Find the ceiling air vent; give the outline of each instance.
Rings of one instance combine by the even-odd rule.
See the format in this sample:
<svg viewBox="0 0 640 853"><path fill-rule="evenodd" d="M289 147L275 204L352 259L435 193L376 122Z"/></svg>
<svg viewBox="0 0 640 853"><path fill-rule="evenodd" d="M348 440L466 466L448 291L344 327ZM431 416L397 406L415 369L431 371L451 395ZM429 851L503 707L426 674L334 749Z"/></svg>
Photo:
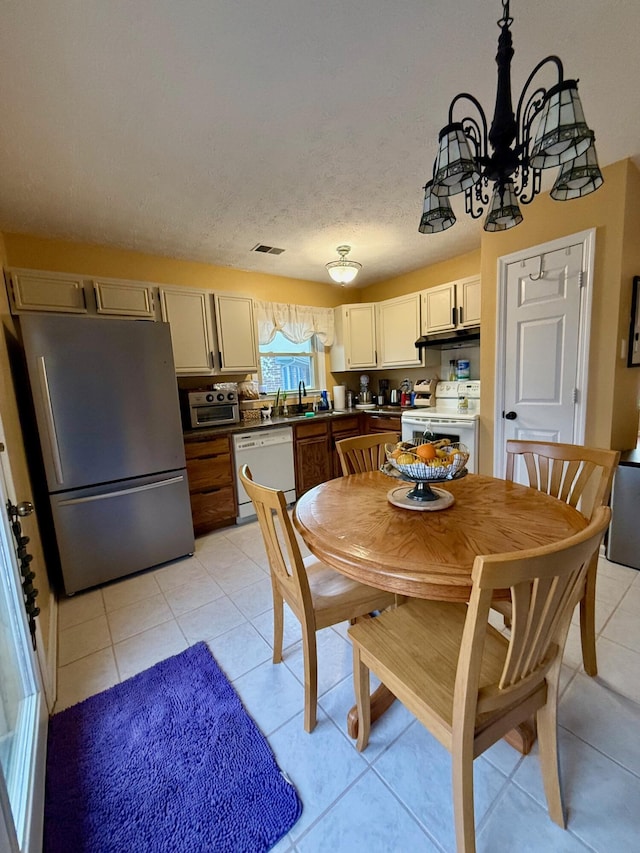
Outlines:
<svg viewBox="0 0 640 853"><path fill-rule="evenodd" d="M274 254L274 255L278 255L282 254L285 250L281 248L272 247L262 244L258 244L253 247L251 251Z"/></svg>

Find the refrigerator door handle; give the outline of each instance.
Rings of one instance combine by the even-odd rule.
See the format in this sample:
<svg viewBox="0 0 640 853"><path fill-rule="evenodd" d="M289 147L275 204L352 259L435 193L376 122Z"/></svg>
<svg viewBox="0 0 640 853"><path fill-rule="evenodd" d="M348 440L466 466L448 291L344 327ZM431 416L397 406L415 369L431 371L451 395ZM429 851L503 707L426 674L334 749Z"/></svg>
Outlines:
<svg viewBox="0 0 640 853"><path fill-rule="evenodd" d="M60 501L59 506L68 506L117 497L146 491L182 482L184 476L177 476L164 480L126 489L118 490L111 492Z"/></svg>
<svg viewBox="0 0 640 853"><path fill-rule="evenodd" d="M46 368L45 357L41 355L38 359L38 367L40 383L45 403L45 415L53 465L55 472L56 480L60 485L64 485L64 479L62 467L62 463L53 410Z"/></svg>

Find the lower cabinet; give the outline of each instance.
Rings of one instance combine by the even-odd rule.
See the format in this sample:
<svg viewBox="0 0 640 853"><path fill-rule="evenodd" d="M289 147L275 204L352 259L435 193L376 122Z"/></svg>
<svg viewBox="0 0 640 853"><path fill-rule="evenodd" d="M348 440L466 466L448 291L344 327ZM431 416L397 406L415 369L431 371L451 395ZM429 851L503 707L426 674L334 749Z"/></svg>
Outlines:
<svg viewBox="0 0 640 853"><path fill-rule="evenodd" d="M185 450L194 533L200 535L216 528L235 524L238 510L233 467L233 461L230 437L226 435L203 441L186 441Z"/></svg>
<svg viewBox="0 0 640 853"><path fill-rule="evenodd" d="M342 476L342 469L336 447L336 442L346 438L357 436L362 434L361 415L356 415L351 417L341 418L331 422L331 439L333 478Z"/></svg>
<svg viewBox="0 0 640 853"><path fill-rule="evenodd" d="M333 474L330 447L330 424L325 420L312 420L294 425L294 442L296 493L298 498L315 486L332 478Z"/></svg>

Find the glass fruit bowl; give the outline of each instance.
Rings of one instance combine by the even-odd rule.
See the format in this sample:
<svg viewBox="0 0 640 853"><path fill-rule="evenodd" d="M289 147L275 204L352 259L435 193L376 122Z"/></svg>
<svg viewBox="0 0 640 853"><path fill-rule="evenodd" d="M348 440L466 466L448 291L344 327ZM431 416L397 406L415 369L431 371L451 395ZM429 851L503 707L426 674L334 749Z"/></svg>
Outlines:
<svg viewBox="0 0 640 853"><path fill-rule="evenodd" d="M381 469L387 475L415 483L414 487L403 493L403 500L399 505L417 508L443 508L452 504L454 499L451 494L441 489L431 490L431 484L440 483L464 477L467 473L465 466L469 458L468 448L462 444L442 439L436 441L401 442L385 445L386 460ZM391 502L396 503L395 497Z"/></svg>

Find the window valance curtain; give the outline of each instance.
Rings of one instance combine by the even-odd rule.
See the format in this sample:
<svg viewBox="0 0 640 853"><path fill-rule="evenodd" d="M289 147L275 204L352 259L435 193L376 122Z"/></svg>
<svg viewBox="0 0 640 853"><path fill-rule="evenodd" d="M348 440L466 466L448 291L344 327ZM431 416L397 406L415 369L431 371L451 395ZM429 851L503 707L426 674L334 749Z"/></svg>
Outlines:
<svg viewBox="0 0 640 853"><path fill-rule="evenodd" d="M263 345L270 343L279 330L289 340L294 343L302 343L308 340L315 334L324 346L331 346L334 339L334 316L333 309L283 303L278 303L255 300L258 327L259 343Z"/></svg>

